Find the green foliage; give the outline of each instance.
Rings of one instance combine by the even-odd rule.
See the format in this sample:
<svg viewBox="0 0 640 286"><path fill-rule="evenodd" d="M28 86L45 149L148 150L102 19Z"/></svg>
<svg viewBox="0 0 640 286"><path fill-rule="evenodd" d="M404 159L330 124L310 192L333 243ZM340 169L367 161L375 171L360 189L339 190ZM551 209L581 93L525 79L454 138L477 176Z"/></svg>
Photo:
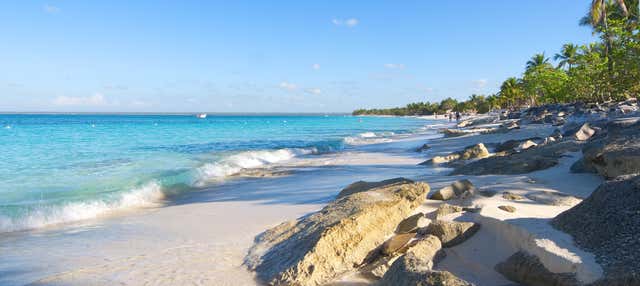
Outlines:
<svg viewBox="0 0 640 286"><path fill-rule="evenodd" d="M600 41L583 45L568 43L563 45L559 53L555 54L554 59L558 62L555 68L544 53L535 54L526 63L526 68L521 77L510 77L503 82L498 93L490 96L472 95L467 101L459 102L449 97L439 103L412 103L403 108L364 110L356 110L354 114L420 115L455 111L484 113L497 108L515 109L520 107L548 103L559 103L579 101L598 102L623 99L640 95L640 0L591 0L587 15L580 19L580 24L591 27L594 33Z"/></svg>

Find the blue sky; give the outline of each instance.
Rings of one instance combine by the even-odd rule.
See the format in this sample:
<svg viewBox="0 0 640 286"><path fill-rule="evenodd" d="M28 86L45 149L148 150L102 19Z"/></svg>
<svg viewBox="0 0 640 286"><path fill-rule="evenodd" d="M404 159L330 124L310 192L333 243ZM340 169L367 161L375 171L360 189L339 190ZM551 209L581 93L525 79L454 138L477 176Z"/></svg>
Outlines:
<svg viewBox="0 0 640 286"><path fill-rule="evenodd" d="M495 92L504 78L520 74L527 59L536 52L545 52L550 57L566 42L585 43L593 40L590 29L578 25L579 18L584 15L590 0L462 1L396 1L36 1L6 1L0 14L0 111L136 111L159 112L207 111L218 112L343 112L362 107L393 107L416 101L438 101L446 97L464 99L473 93L484 94Z"/></svg>

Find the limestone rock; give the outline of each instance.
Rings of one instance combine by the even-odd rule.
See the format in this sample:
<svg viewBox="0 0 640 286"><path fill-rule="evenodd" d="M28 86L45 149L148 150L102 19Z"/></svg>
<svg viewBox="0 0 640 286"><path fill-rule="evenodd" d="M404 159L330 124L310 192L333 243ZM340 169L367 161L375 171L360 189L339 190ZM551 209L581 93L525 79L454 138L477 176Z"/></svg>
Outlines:
<svg viewBox="0 0 640 286"><path fill-rule="evenodd" d="M595 130L590 127L589 123L584 123L578 131L574 134L574 138L577 140L581 141L585 141L592 137L595 133Z"/></svg>
<svg viewBox="0 0 640 286"><path fill-rule="evenodd" d="M573 206L581 202L581 199L573 196L557 192L545 191L537 191L539 192L530 193L524 196L533 201L544 204L548 205L561 206Z"/></svg>
<svg viewBox="0 0 640 286"><path fill-rule="evenodd" d="M517 149L521 151L521 150L525 150L530 148L533 147L537 146L538 144L530 140L528 140L524 142L520 143Z"/></svg>
<svg viewBox="0 0 640 286"><path fill-rule="evenodd" d="M399 234L395 235L385 242L382 246L381 250L383 255L390 255L396 252L404 246L412 239L416 236L416 233L402 233L404 234Z"/></svg>
<svg viewBox="0 0 640 286"><path fill-rule="evenodd" d="M614 178L621 175L633 174L640 173L640 122L637 118L611 122L605 126L606 134L594 139L583 147L582 151L584 156L584 164L587 169L591 168L595 169L598 173L607 178Z"/></svg>
<svg viewBox="0 0 640 286"><path fill-rule="evenodd" d="M414 182L410 180L405 178L395 178L376 182L372 182L358 181L349 185L342 190L341 191L336 198L336 200L349 195L360 192L364 192L375 188L386 187L390 187L396 185L401 185Z"/></svg>
<svg viewBox="0 0 640 286"><path fill-rule="evenodd" d="M434 260L438 260L441 255L441 242L437 237L429 236L422 240L408 250L406 254L395 260L378 284L378 285L401 286L419 285L426 286L470 286L471 284L454 276L453 274L445 271L433 271Z"/></svg>
<svg viewBox="0 0 640 286"><path fill-rule="evenodd" d="M396 229L396 233L404 233L415 232L418 228L426 226L428 222L423 213L418 213L416 214L411 216L405 219L401 222L398 225Z"/></svg>
<svg viewBox="0 0 640 286"><path fill-rule="evenodd" d="M264 283L274 285L315 285L324 284L359 265L367 258L371 251L381 245L387 236L392 234L398 224L424 202L429 186L424 183L406 182L378 187L344 196L330 203L318 212L287 222L268 230L256 238L255 244L250 250L245 262L250 269L255 271L259 280Z"/></svg>
<svg viewBox="0 0 640 286"><path fill-rule="evenodd" d="M590 164L586 163L584 158L582 158L575 162L570 168L570 172L575 173L597 173L597 169Z"/></svg>
<svg viewBox="0 0 640 286"><path fill-rule="evenodd" d="M516 211L516 208L514 206L506 205L500 205L502 206L498 206L498 208L504 211L512 213Z"/></svg>
<svg viewBox="0 0 640 286"><path fill-rule="evenodd" d="M483 143L480 143L475 145L466 147L463 151L451 153L447 155L443 156L436 156L432 158L429 162L436 164L447 163L459 160L465 160L485 158L489 156L489 152Z"/></svg>
<svg viewBox="0 0 640 286"><path fill-rule="evenodd" d="M465 194L471 194L476 190L472 183L468 180L464 179L465 180L460 180L456 181L449 186L443 188L437 191L431 195L430 199L437 200L447 200L451 199L456 198Z"/></svg>
<svg viewBox="0 0 640 286"><path fill-rule="evenodd" d="M572 208L560 214L551 221L553 226L571 235L576 244L589 252L594 253L598 262L603 268L607 277L626 280L633 273L640 274L640 240L637 236L640 232L640 176L634 176L622 176L602 184L587 198Z"/></svg>
<svg viewBox="0 0 640 286"><path fill-rule="evenodd" d="M509 192L504 192L502 196L504 199L509 200L523 200L524 198L523 196Z"/></svg>
<svg viewBox="0 0 640 286"><path fill-rule="evenodd" d="M536 256L531 255L522 251L518 251L507 259L507 260L496 265L495 270L503 275L510 280L527 286L576 286L581 285L572 274L566 273L554 273L545 268L545 267Z"/></svg>
<svg viewBox="0 0 640 286"><path fill-rule="evenodd" d="M424 229L424 233L436 236L441 240L443 247L451 247L459 244L465 241L476 233L480 229L480 224L475 223L471 222L457 222L435 221L430 224Z"/></svg>
<svg viewBox="0 0 640 286"><path fill-rule="evenodd" d="M438 219L450 214L461 212L463 211L463 208L459 206L452 205L444 203L439 206L434 213L435 220L436 219Z"/></svg>
<svg viewBox="0 0 640 286"><path fill-rule="evenodd" d="M508 156L493 156L469 163L461 167L455 169L450 175L477 175L500 174L522 174L549 168L557 165L560 157L567 152L575 152L580 150L581 144L572 140L557 142L553 144L542 145L535 148L530 148L519 153L515 153Z"/></svg>

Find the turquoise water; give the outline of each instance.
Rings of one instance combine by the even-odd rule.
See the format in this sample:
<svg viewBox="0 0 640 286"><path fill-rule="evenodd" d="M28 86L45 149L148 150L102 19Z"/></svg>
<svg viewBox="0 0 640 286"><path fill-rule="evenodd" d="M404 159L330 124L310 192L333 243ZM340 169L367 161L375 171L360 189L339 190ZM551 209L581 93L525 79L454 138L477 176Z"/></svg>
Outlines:
<svg viewBox="0 0 640 286"><path fill-rule="evenodd" d="M0 116L0 151L0 232L6 232L36 228L59 223L93 218L117 209L156 205L171 195L222 182L248 169L271 166L298 157L314 156L355 148L359 145L390 141L399 134L421 132L427 121L415 118L327 116L210 116L201 120L191 115L39 115L11 114Z"/></svg>

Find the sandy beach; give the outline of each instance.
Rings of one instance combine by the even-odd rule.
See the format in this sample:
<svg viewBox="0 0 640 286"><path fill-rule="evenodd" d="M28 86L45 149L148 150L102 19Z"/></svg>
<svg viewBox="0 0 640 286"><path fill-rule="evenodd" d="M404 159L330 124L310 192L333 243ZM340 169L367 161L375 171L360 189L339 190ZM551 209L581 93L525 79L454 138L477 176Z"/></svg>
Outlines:
<svg viewBox="0 0 640 286"><path fill-rule="evenodd" d="M358 180L373 181L401 177L427 182L435 191L457 180L468 179L480 190L496 192L492 197L477 196L454 202L461 205L482 209L477 213L456 213L441 219L456 221L473 221L482 224L481 230L463 244L446 249L446 258L435 266L477 285L510 285L510 281L494 270L493 266L520 249L540 254L545 265L555 272L573 271L585 282L593 281L603 274L593 255L575 247L569 236L551 227L547 221L576 204L591 193L603 180L595 174L572 174L568 169L580 156L575 153L566 154L556 167L521 175L447 176L452 168L416 165L428 158L453 152L478 143L499 143L507 140L546 136L554 130L552 126L529 125L505 134L466 135L461 137L409 136L394 138L393 142L364 145L356 151L331 154L319 158L293 160L279 166L279 170L295 170L280 176L241 179L222 185L211 191L204 190L178 199L163 207L138 210L108 218L3 237L0 244L4 259L0 265L5 271L2 280L3 284L58 285L257 285L254 276L243 263L255 237L266 229L285 221L297 218L321 208L348 184ZM567 204L552 205L527 199L529 195L543 192L560 193L576 197ZM336 280L343 284L354 283L368 284L372 282L354 272ZM428 200L414 212L433 213L442 201ZM499 195L505 192L521 195L526 199L513 201ZM497 208L501 205L512 205L518 210L512 214ZM414 150L426 143L432 148L420 153ZM451 124L443 120L443 127Z"/></svg>

